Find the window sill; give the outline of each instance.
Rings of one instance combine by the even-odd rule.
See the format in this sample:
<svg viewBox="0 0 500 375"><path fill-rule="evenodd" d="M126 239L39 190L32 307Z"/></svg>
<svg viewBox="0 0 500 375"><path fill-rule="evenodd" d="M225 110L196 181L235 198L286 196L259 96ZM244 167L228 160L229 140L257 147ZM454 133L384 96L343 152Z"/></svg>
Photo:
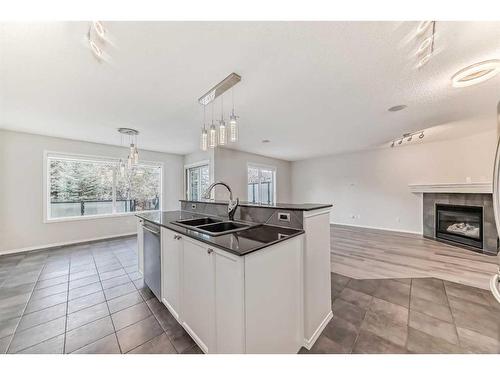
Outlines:
<svg viewBox="0 0 500 375"><path fill-rule="evenodd" d="M70 217L52 218L45 218L43 222L46 224L66 222L76 221L89 220L96 220L110 218L125 217L130 216L134 216L137 214L151 212L158 212L162 210L148 210L146 211L138 211L122 213L106 214L97 215L81 216Z"/></svg>

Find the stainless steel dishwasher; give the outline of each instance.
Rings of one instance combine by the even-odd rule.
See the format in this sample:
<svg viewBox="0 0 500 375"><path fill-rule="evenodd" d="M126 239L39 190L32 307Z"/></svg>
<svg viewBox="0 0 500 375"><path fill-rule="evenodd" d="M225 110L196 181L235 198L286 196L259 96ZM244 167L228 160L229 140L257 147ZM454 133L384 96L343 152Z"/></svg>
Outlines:
<svg viewBox="0 0 500 375"><path fill-rule="evenodd" d="M144 221L143 225L144 247L144 281L145 283L157 298L161 302L161 235L160 226Z"/></svg>

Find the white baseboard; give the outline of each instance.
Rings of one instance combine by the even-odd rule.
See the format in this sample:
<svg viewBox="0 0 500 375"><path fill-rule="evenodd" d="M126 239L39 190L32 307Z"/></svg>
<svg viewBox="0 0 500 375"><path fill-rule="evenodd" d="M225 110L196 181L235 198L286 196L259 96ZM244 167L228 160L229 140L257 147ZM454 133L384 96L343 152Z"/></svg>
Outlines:
<svg viewBox="0 0 500 375"><path fill-rule="evenodd" d="M132 233L127 233L109 236L96 237L92 238L82 239L57 243L47 244L21 248L17 249L11 249L0 252L0 255L4 255L31 251L47 249L63 246L73 245L83 243L103 240L124 237L138 234L135 232L130 232Z"/></svg>
<svg viewBox="0 0 500 375"><path fill-rule="evenodd" d="M352 227L380 230L395 232L406 233L412 234L423 235L423 231L413 231L398 229L382 227L376 227L372 226L360 225L344 223L334 222L330 222L330 224L335 225L345 226Z"/></svg>
<svg viewBox="0 0 500 375"><path fill-rule="evenodd" d="M309 339L305 338L304 339L304 345L303 345L306 349L310 350L326 326L330 321L333 317L333 312L330 310L328 314L317 328L313 334Z"/></svg>

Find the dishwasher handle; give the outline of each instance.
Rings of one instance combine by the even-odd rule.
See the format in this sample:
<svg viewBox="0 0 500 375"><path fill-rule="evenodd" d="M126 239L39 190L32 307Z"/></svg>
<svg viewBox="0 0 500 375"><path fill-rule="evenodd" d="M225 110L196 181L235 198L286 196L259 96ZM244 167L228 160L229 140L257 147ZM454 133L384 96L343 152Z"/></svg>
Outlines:
<svg viewBox="0 0 500 375"><path fill-rule="evenodd" d="M157 236L161 235L160 234L159 230L158 232L151 229L145 226L143 226L143 229L146 230L151 233Z"/></svg>

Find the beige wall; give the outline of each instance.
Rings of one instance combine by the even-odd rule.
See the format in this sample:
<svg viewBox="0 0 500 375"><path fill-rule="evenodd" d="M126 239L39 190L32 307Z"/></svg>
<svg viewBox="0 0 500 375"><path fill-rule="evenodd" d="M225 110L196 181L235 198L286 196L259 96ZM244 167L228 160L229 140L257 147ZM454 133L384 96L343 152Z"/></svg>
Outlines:
<svg viewBox="0 0 500 375"><path fill-rule="evenodd" d="M85 142L0 130L0 253L16 249L42 247L47 245L81 241L136 232L135 217L131 216L82 220L69 222L43 223L43 164L44 150L99 156L115 157L127 153L124 148ZM139 151L142 160L164 162L163 179L163 210L178 209L183 190L182 180L183 156L155 152Z"/></svg>
<svg viewBox="0 0 500 375"><path fill-rule="evenodd" d="M234 196L239 198L243 201L247 201L247 163L253 163L276 167L276 194L277 202L286 203L290 203L291 199L291 162L267 157L259 155L220 147L215 150L215 174L214 179L217 181L223 181L229 184L233 191ZM222 189L217 189L215 197L220 200L228 200L228 193Z"/></svg>
<svg viewBox="0 0 500 375"><path fill-rule="evenodd" d="M419 144L369 151L297 161L292 163L293 202L310 202L333 203L331 221L337 223L406 231L422 233L422 195L409 193L408 184L417 183L449 183L466 182L468 176L474 182L492 182L492 177L496 143L496 131L490 131L463 138L439 142L426 142Z"/></svg>

